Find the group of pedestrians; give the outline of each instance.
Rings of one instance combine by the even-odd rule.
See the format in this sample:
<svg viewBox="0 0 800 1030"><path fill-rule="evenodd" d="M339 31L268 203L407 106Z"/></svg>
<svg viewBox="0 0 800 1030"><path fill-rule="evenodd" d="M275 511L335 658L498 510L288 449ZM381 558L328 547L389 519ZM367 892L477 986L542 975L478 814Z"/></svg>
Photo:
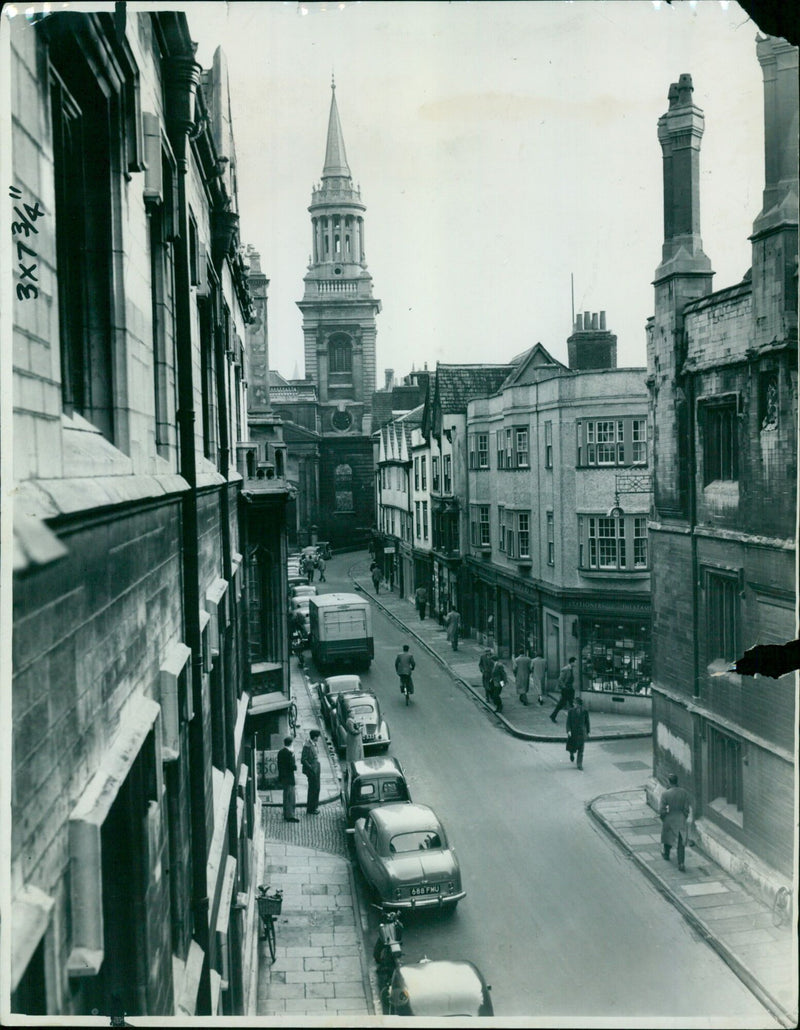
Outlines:
<svg viewBox="0 0 800 1030"><path fill-rule="evenodd" d="M301 559L300 569L302 574L306 576L308 585L313 584L314 580L315 572L319 572L319 582L326 582L325 574L326 564L324 559L320 553L315 555L307 554Z"/></svg>

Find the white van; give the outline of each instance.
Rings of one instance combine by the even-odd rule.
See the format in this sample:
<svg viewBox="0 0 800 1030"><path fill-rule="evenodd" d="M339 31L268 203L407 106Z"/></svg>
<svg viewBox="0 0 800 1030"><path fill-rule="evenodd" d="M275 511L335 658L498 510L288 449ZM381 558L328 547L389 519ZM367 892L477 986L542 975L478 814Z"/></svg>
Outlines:
<svg viewBox="0 0 800 1030"><path fill-rule="evenodd" d="M326 593L309 599L311 653L315 663L320 671L326 666L341 663L349 663L367 670L374 656L374 644L372 632L372 612L370 603L359 595L346 593Z"/></svg>

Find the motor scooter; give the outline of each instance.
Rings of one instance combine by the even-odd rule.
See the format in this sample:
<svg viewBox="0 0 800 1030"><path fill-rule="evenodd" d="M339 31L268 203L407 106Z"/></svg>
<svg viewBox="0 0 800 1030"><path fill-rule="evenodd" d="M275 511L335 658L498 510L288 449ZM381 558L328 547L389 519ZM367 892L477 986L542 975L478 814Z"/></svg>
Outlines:
<svg viewBox="0 0 800 1030"><path fill-rule="evenodd" d="M384 910L382 906L372 905L381 913L382 919L378 928L378 934L373 951L373 957L378 967L378 971L387 983L396 968L400 968L402 957L402 941L403 925L397 912Z"/></svg>

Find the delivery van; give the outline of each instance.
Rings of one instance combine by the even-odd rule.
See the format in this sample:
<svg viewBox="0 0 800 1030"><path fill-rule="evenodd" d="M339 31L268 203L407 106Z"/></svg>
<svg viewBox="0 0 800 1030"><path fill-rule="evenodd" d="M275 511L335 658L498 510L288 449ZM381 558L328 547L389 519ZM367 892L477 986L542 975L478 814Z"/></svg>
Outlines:
<svg viewBox="0 0 800 1030"><path fill-rule="evenodd" d="M374 646L372 630L372 614L370 602L358 595L346 593L327 593L309 598L310 632L310 643L313 660L320 671L325 667L340 664L348 664L368 669L374 654Z"/></svg>

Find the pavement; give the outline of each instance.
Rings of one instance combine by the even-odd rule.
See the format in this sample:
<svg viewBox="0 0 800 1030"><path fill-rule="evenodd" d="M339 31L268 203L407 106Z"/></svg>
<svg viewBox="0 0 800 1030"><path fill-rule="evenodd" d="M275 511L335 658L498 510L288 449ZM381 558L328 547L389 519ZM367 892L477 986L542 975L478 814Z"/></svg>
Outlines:
<svg viewBox="0 0 800 1030"><path fill-rule="evenodd" d="M336 1016L350 1020L376 1014L374 971L364 948L365 904L356 888L341 808L338 759L331 749L322 753L321 804L318 816L305 815L305 776L297 775L298 824L283 822L280 791L259 791L263 815L257 837L257 882L284 889L283 914L278 918L276 962L272 965L266 943L259 940L252 970L250 1015L277 1016L308 1015L307 1023ZM661 857L659 820L642 789L599 796L586 806L589 813L641 871L679 911L783 1026L797 1026L797 940L793 921L780 926L768 908L696 846L687 849L685 873ZM511 684L504 691L502 715L486 703L477 666L480 646L465 638L454 652L437 619L420 620L412 604L385 590L376 596L369 580L367 563L359 561L350 570L355 584L422 645L516 737L563 744L566 729L548 720L556 699L543 706L520 704ZM651 736L650 717L592 712L592 740ZM316 697L300 667L292 663L292 693L298 708L298 752L307 732L316 726L324 730Z"/></svg>
<svg viewBox="0 0 800 1030"><path fill-rule="evenodd" d="M319 815L306 815L306 777L297 771L297 824L283 821L280 790L259 791L262 812L257 857L259 864L256 882L283 890L283 907L276 925L276 960L272 964L266 942L258 940L253 976L257 978L248 1015L295 1017L302 1014L323 1020L338 1016L347 1020L375 1013L370 966L363 948L363 902L354 882L340 800L339 765L334 752L324 750L324 735L320 738L321 780ZM297 760L306 735L313 728L324 729L317 701L301 669L293 659L291 666L292 695L298 707Z"/></svg>

